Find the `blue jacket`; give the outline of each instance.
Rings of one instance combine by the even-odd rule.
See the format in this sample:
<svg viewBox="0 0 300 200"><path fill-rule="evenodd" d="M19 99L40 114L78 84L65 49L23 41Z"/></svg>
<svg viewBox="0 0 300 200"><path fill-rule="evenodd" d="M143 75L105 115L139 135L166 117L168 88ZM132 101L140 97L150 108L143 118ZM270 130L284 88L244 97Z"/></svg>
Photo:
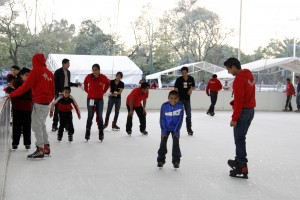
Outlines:
<svg viewBox="0 0 300 200"><path fill-rule="evenodd" d="M169 132L174 132L174 136L180 136L180 130L182 125L184 112L184 108L183 104L179 102L173 106L168 102L164 102L166 103L162 104L160 114L160 119L161 133L162 135L166 135Z"/></svg>

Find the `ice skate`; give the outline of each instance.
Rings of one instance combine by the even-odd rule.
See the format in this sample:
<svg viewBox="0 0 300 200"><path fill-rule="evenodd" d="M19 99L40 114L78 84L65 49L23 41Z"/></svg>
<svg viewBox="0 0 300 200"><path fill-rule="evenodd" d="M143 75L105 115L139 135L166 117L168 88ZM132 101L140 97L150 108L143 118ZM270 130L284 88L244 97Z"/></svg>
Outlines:
<svg viewBox="0 0 300 200"><path fill-rule="evenodd" d="M50 148L50 144L44 144L44 155L50 156L50 152L51 152Z"/></svg>
<svg viewBox="0 0 300 200"><path fill-rule="evenodd" d="M181 166L180 165L178 162L174 162L173 165L174 168L177 169Z"/></svg>
<svg viewBox="0 0 300 200"><path fill-rule="evenodd" d="M85 135L85 139L88 141L90 138L90 130L87 129Z"/></svg>
<svg viewBox="0 0 300 200"><path fill-rule="evenodd" d="M228 175L232 177L239 178L248 179L248 172L247 163L238 163L234 160L228 160L228 164L232 169L233 170L230 170L230 174Z"/></svg>
<svg viewBox="0 0 300 200"><path fill-rule="evenodd" d="M104 134L103 130L99 130L99 140L102 142L104 139Z"/></svg>
<svg viewBox="0 0 300 200"><path fill-rule="evenodd" d="M132 132L133 131L126 131L129 136L131 136Z"/></svg>
<svg viewBox="0 0 300 200"><path fill-rule="evenodd" d="M35 152L27 156L27 158L33 159L38 158L43 158L44 156L44 148L40 147L37 146L37 148Z"/></svg>
<svg viewBox="0 0 300 200"><path fill-rule="evenodd" d="M188 135L193 136L193 129L192 131L191 129L187 131L188 133Z"/></svg>
<svg viewBox="0 0 300 200"><path fill-rule="evenodd" d="M108 125L108 123L104 123L106 124L103 124L103 129L106 129Z"/></svg>
<svg viewBox="0 0 300 200"><path fill-rule="evenodd" d="M57 136L57 140L60 141L62 141L62 134L58 134Z"/></svg>
<svg viewBox="0 0 300 200"><path fill-rule="evenodd" d="M72 142L73 140L73 135L69 135L68 138L69 142Z"/></svg>
<svg viewBox="0 0 300 200"><path fill-rule="evenodd" d="M121 128L117 126L115 122L113 122L112 125L112 130L117 131L121 130L119 129Z"/></svg>
<svg viewBox="0 0 300 200"><path fill-rule="evenodd" d="M31 145L25 145L25 149L27 150L31 149Z"/></svg>
<svg viewBox="0 0 300 200"><path fill-rule="evenodd" d="M144 130L140 132L144 135L148 135L148 132L145 130Z"/></svg>
<svg viewBox="0 0 300 200"><path fill-rule="evenodd" d="M157 167L162 168L165 163L165 161L160 161L157 163Z"/></svg>
<svg viewBox="0 0 300 200"><path fill-rule="evenodd" d="M18 145L12 145L12 150L17 150L18 149Z"/></svg>
<svg viewBox="0 0 300 200"><path fill-rule="evenodd" d="M54 132L58 130L58 127L54 125L52 125L52 132Z"/></svg>

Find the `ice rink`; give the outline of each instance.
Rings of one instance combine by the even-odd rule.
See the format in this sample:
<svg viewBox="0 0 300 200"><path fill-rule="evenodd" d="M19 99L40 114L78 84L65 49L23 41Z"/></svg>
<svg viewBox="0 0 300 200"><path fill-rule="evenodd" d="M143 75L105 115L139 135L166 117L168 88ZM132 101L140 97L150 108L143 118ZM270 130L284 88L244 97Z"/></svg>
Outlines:
<svg viewBox="0 0 300 200"><path fill-rule="evenodd" d="M58 143L56 133L50 131L51 125L51 118L46 119L49 132L51 145L51 157L34 160L27 160L27 155L35 150L34 144L29 152L25 150L23 145L19 145L19 150L11 152L9 160L4 200L163 200L277 200L300 199L300 114L287 112L256 112L247 136L249 180L228 177L230 169L227 165L227 160L234 157L235 149L232 129L229 125L231 112L217 112L214 117L207 116L204 111L192 112L192 117L194 136L188 136L184 124L182 129L180 142L182 154L181 164L179 170L174 170L171 161L171 146L172 142L169 137L167 161L162 169L157 168L156 158L160 140L159 111L149 111L147 117L147 129L150 135L144 136L139 131L139 122L136 114L134 115L133 128L133 133L131 137L126 134L125 127L127 113L123 110L120 114L118 125L122 127L120 131L112 131L110 127L105 130L105 138L102 144L98 139L98 131L94 122L90 139L87 143L84 138L87 111L83 110L81 120L73 113L75 127L74 142L68 143L66 131L62 141ZM31 141L35 141L34 134Z"/></svg>

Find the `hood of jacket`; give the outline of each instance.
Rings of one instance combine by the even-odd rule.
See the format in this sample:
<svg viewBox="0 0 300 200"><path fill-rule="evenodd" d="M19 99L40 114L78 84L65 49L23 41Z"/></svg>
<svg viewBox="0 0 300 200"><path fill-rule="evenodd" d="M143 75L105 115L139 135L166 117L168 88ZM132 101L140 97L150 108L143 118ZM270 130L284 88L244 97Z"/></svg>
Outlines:
<svg viewBox="0 0 300 200"><path fill-rule="evenodd" d="M46 62L44 54L35 54L32 58L32 62L33 68L47 67L46 66Z"/></svg>

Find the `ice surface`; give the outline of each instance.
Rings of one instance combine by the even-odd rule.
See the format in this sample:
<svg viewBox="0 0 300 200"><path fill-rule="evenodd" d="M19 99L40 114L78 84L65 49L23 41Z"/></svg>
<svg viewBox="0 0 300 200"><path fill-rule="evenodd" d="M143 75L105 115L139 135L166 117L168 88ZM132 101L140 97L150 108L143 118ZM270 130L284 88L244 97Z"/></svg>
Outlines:
<svg viewBox="0 0 300 200"><path fill-rule="evenodd" d="M50 118L46 119L49 132L52 152L51 157L47 157L41 160L27 160L26 156L35 150L26 151L23 145L19 145L19 150L11 152L9 161L5 193L5 200L117 200L195 200L213 200L217 199L224 200L259 200L275 200L300 199L300 114L296 113L266 112L256 112L255 116L247 136L247 144L249 164L249 180L230 178L229 173L230 169L227 165L227 160L234 157L234 150L233 131L229 125L231 112L217 112L214 117L207 116L204 111L192 112L194 136L188 136L184 124L181 133L180 146L181 144L182 157L180 169L174 171L171 161L171 141L169 137L167 161L162 170L156 167L156 160L157 152L160 142L159 111L149 111L147 118L147 128L149 135L145 136L140 133L137 115L134 115L133 132L131 137L125 133L126 111L121 111L118 125L122 127L120 131L111 131L111 124L105 131L105 138L102 144L98 140L98 132L94 122L92 129L91 138L87 143L84 139L85 127L87 112L83 111L81 121L73 114L75 127L74 142L68 143L66 131L61 143L56 140L56 133L50 132L51 122ZM35 141L34 134L31 140Z"/></svg>

